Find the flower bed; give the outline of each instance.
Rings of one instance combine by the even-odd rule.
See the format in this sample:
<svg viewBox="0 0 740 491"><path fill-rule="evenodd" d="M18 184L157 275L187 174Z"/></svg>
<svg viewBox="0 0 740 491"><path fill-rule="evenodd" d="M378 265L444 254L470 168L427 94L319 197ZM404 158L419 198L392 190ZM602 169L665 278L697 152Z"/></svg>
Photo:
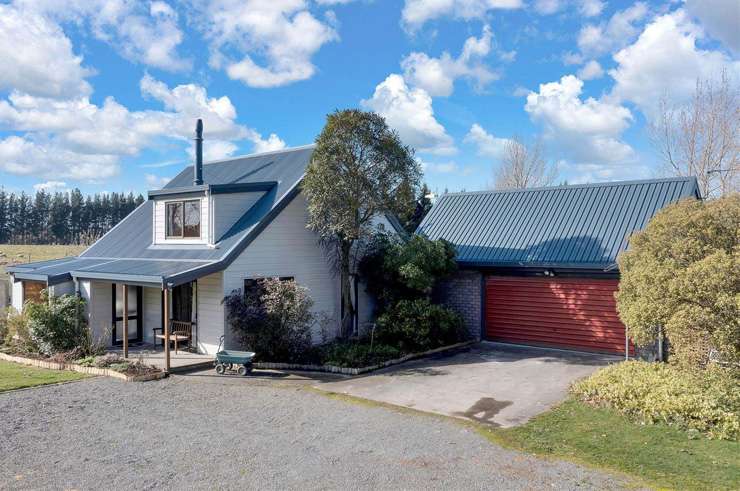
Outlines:
<svg viewBox="0 0 740 491"><path fill-rule="evenodd" d="M145 381L156 380L166 377L165 373L153 367L142 367L135 363L131 365L130 361L127 367L117 367L123 370L117 370L110 364L111 368L82 365L74 362L58 361L47 359L30 358L12 355L0 352L0 359L4 360L36 367L54 370L69 370L96 376L106 376L116 378L130 382L140 382Z"/></svg>
<svg viewBox="0 0 740 491"><path fill-rule="evenodd" d="M266 362L258 362L254 364L254 368L263 369L311 371L342 374L347 375L358 375L423 357L442 352L467 347L476 341L467 341L461 343L445 346L422 352L409 354L370 366L360 367L343 367L331 365L301 364L286 363Z"/></svg>

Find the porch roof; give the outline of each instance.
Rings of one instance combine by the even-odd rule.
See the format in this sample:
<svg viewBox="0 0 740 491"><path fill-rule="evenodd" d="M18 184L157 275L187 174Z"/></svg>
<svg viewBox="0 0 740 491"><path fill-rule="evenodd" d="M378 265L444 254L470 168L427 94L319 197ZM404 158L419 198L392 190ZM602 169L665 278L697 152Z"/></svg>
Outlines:
<svg viewBox="0 0 740 491"><path fill-rule="evenodd" d="M17 280L45 281L49 286L74 279L98 279L133 284L139 284L162 287L167 285L174 286L190 281L197 276L202 276L198 272L213 265L214 261L196 261L113 258L92 258L70 257L61 259L13 266L6 269Z"/></svg>

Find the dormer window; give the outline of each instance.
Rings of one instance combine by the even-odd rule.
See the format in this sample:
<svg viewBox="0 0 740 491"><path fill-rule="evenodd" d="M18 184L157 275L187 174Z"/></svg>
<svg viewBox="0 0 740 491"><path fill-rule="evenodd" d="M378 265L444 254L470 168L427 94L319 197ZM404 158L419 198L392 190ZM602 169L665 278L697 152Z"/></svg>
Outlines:
<svg viewBox="0 0 740 491"><path fill-rule="evenodd" d="M200 226L201 204L201 200L188 200L184 201L174 201L166 203L166 239L189 238L201 238L201 233Z"/></svg>

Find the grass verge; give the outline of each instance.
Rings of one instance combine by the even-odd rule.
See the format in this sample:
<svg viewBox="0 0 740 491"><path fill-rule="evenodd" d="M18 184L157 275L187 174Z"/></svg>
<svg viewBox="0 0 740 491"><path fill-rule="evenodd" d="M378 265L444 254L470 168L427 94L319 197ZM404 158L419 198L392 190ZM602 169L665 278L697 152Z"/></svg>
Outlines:
<svg viewBox="0 0 740 491"><path fill-rule="evenodd" d="M737 489L740 482L740 443L724 440L710 440L703 437L693 438L685 431L664 425L642 425L634 423L613 410L596 408L575 400L570 400L519 427L506 429L479 428L479 432L496 443L529 453L566 459L635 476L650 485L660 488L687 489Z"/></svg>
<svg viewBox="0 0 740 491"><path fill-rule="evenodd" d="M12 362L0 361L0 393L10 390L77 380L88 377L84 374L70 371L60 370L50 370L13 363Z"/></svg>

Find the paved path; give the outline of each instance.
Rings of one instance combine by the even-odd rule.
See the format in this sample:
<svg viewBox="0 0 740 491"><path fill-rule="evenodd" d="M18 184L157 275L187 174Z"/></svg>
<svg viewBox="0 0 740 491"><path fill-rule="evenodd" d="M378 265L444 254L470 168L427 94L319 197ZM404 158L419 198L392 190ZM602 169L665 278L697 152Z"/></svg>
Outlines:
<svg viewBox="0 0 740 491"><path fill-rule="evenodd" d="M103 378L0 394L0 489L437 489L615 489L624 484L612 476L565 462L550 462L499 448L461 424L429 416L403 413L394 410L336 400L306 388L306 382L292 378L280 381L256 378L216 377L210 371L145 383L129 383Z"/></svg>
<svg viewBox="0 0 740 491"><path fill-rule="evenodd" d="M446 353L370 373L365 376L318 384L317 388L434 413L474 420L495 426L508 427L521 424L565 399L571 383L590 374L597 369L622 358L613 356L501 345L492 343L480 343L454 354Z"/></svg>

